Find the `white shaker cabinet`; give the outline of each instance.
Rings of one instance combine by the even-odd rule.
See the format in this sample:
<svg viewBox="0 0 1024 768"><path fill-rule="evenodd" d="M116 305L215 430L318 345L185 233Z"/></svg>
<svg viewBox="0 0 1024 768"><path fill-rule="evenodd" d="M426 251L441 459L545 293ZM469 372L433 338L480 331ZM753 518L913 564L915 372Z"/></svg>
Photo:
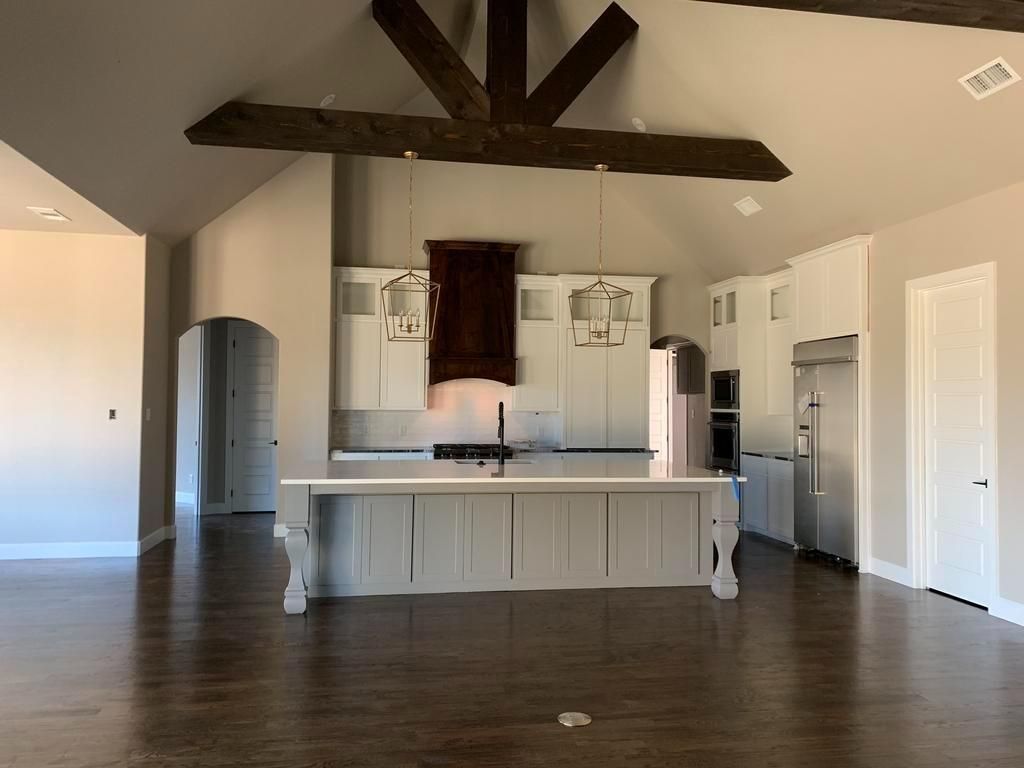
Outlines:
<svg viewBox="0 0 1024 768"><path fill-rule="evenodd" d="M516 275L516 385L512 390L510 410L541 412L558 411L560 406L560 366L561 336L559 328L560 306L560 282L556 276Z"/></svg>
<svg viewBox="0 0 1024 768"><path fill-rule="evenodd" d="M741 520L743 529L764 534L768 532L768 473L767 465L770 460L760 456L743 453L741 457L741 473L747 478L747 482L741 487Z"/></svg>
<svg viewBox="0 0 1024 768"><path fill-rule="evenodd" d="M359 496L322 497L319 506L319 513L316 519L317 530L315 535L321 545L314 554L318 555L315 560L312 580L316 583L332 585L356 585L361 582L362 564L361 558L362 542L363 497Z"/></svg>
<svg viewBox="0 0 1024 768"><path fill-rule="evenodd" d="M632 493L611 493L608 500L608 571L611 578L636 579L638 583L647 583L662 578L695 577L700 573L699 548L700 534L698 494Z"/></svg>
<svg viewBox="0 0 1024 768"><path fill-rule="evenodd" d="M512 494L427 495L415 496L412 562L412 581L416 583L453 585L460 582L509 582L511 578L512 530Z"/></svg>
<svg viewBox="0 0 1024 768"><path fill-rule="evenodd" d="M775 459L768 462L768 535L792 544L794 535L794 465L792 461Z"/></svg>
<svg viewBox="0 0 1024 768"><path fill-rule="evenodd" d="M389 342L383 316L380 287L390 279L402 274L401 270L344 267L335 269L335 407L344 410L421 410L426 408L426 344L414 342Z"/></svg>
<svg viewBox="0 0 1024 768"><path fill-rule="evenodd" d="M581 581L606 579L607 572L607 495L596 493L558 494L528 494L515 494L513 525L513 581L540 581L563 580Z"/></svg>
<svg viewBox="0 0 1024 768"><path fill-rule="evenodd" d="M511 578L513 499L512 494L467 494L465 498L464 531L463 579L468 582L508 582Z"/></svg>
<svg viewBox="0 0 1024 768"><path fill-rule="evenodd" d="M574 344L572 330L566 330L566 390L564 415L565 423L566 447L607 447L608 380L607 373L607 351L599 348L579 347Z"/></svg>
<svg viewBox="0 0 1024 768"><path fill-rule="evenodd" d="M380 365L381 347L381 332L379 324L342 319L338 324L336 342L336 407L340 409L371 410L379 408L380 404L381 369Z"/></svg>
<svg viewBox="0 0 1024 768"><path fill-rule="evenodd" d="M421 410L426 408L426 344L417 342L388 342L386 328L382 323L381 329L380 382L380 408L387 410Z"/></svg>
<svg viewBox="0 0 1024 768"><path fill-rule="evenodd" d="M464 517L465 497L461 495L416 495L414 506L413 557L413 582L453 582L463 580L464 558Z"/></svg>
<svg viewBox="0 0 1024 768"><path fill-rule="evenodd" d="M413 515L413 497L404 495L389 496L362 496L362 549L361 578L363 584L411 582L412 577L411 566Z"/></svg>
<svg viewBox="0 0 1024 768"><path fill-rule="evenodd" d="M789 543L793 542L794 507L793 462L773 456L761 456L742 454L741 471L748 479L742 488L742 506L741 519L744 530L753 531Z"/></svg>
<svg viewBox="0 0 1024 768"><path fill-rule="evenodd" d="M649 332L645 330L627 330L624 345L610 348L607 354L607 447L648 448L650 396L649 392L650 358Z"/></svg>
<svg viewBox="0 0 1024 768"><path fill-rule="evenodd" d="M607 495L594 493L576 493L561 495L562 512L561 517L561 577L573 579L586 578L604 578L607 574Z"/></svg>
<svg viewBox="0 0 1024 768"><path fill-rule="evenodd" d="M798 342L857 334L867 331L867 290L869 249L871 238L867 236L857 236L787 260L794 270L794 341Z"/></svg>
<svg viewBox="0 0 1024 768"><path fill-rule="evenodd" d="M514 498L513 537L513 579L519 581L557 579L561 574L561 494L517 494Z"/></svg>
<svg viewBox="0 0 1024 768"><path fill-rule="evenodd" d="M576 346L571 329L566 331L566 363L565 434L567 448L589 447L646 448L648 439L649 381L649 332L645 330L626 330L624 345L610 348Z"/></svg>

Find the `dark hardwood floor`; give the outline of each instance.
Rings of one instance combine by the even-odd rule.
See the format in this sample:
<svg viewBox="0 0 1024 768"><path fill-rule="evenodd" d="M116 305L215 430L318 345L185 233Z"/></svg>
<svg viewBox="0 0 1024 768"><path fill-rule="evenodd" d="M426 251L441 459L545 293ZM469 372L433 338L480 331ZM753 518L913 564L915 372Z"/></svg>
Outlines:
<svg viewBox="0 0 1024 768"><path fill-rule="evenodd" d="M280 606L287 569L283 545L271 537L272 518L254 515L208 519L197 530L183 517L177 542L162 544L139 560L0 562L0 766L464 766L468 767L679 766L707 768L855 766L878 768L1024 766L1024 630L956 601L797 559L784 547L747 537L737 555L741 592L737 602L715 601L707 588L505 593L361 598L314 602L307 617L285 617ZM554 720L564 710L584 710L595 718L588 729L566 729Z"/></svg>

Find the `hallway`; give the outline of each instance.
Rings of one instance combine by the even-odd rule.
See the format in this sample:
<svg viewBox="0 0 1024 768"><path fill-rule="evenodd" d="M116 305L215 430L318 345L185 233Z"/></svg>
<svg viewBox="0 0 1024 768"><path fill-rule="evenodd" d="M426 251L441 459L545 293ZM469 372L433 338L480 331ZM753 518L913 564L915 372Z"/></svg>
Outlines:
<svg viewBox="0 0 1024 768"><path fill-rule="evenodd" d="M178 540L161 544L139 560L0 561L0 765L407 766L818 766L826 764L886 768L1019 765L1024 747L1024 631L966 605L869 576L859 577L795 558L788 549L748 536L736 556L742 594L734 603L715 600L706 588L460 594L361 598L314 602L307 617L285 617L280 604L288 566L281 541L273 539L271 515L206 517L196 529L191 518L179 517ZM569 730L554 723L557 713L583 709L595 718L590 728Z"/></svg>

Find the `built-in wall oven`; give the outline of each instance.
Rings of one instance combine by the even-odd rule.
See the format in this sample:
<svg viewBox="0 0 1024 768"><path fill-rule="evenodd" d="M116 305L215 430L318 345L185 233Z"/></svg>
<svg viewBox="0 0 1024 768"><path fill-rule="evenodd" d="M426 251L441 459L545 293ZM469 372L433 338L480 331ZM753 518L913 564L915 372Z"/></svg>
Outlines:
<svg viewBox="0 0 1024 768"><path fill-rule="evenodd" d="M709 408L714 409L737 410L741 407L739 401L739 370L720 370L711 372L710 377L710 401Z"/></svg>
<svg viewBox="0 0 1024 768"><path fill-rule="evenodd" d="M710 414L708 429L708 438L709 468L738 473L740 468L740 416L738 412L725 412L712 410Z"/></svg>

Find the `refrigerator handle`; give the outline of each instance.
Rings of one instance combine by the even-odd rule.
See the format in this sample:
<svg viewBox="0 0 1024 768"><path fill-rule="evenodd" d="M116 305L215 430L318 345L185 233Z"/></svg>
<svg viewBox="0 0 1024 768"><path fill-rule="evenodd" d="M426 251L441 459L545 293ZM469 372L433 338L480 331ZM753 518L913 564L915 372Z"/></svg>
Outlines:
<svg viewBox="0 0 1024 768"><path fill-rule="evenodd" d="M808 392L809 402L808 406L810 434L809 439L810 446L809 453L809 491L811 495L823 495L820 485L819 438L819 428L820 430L818 392Z"/></svg>

